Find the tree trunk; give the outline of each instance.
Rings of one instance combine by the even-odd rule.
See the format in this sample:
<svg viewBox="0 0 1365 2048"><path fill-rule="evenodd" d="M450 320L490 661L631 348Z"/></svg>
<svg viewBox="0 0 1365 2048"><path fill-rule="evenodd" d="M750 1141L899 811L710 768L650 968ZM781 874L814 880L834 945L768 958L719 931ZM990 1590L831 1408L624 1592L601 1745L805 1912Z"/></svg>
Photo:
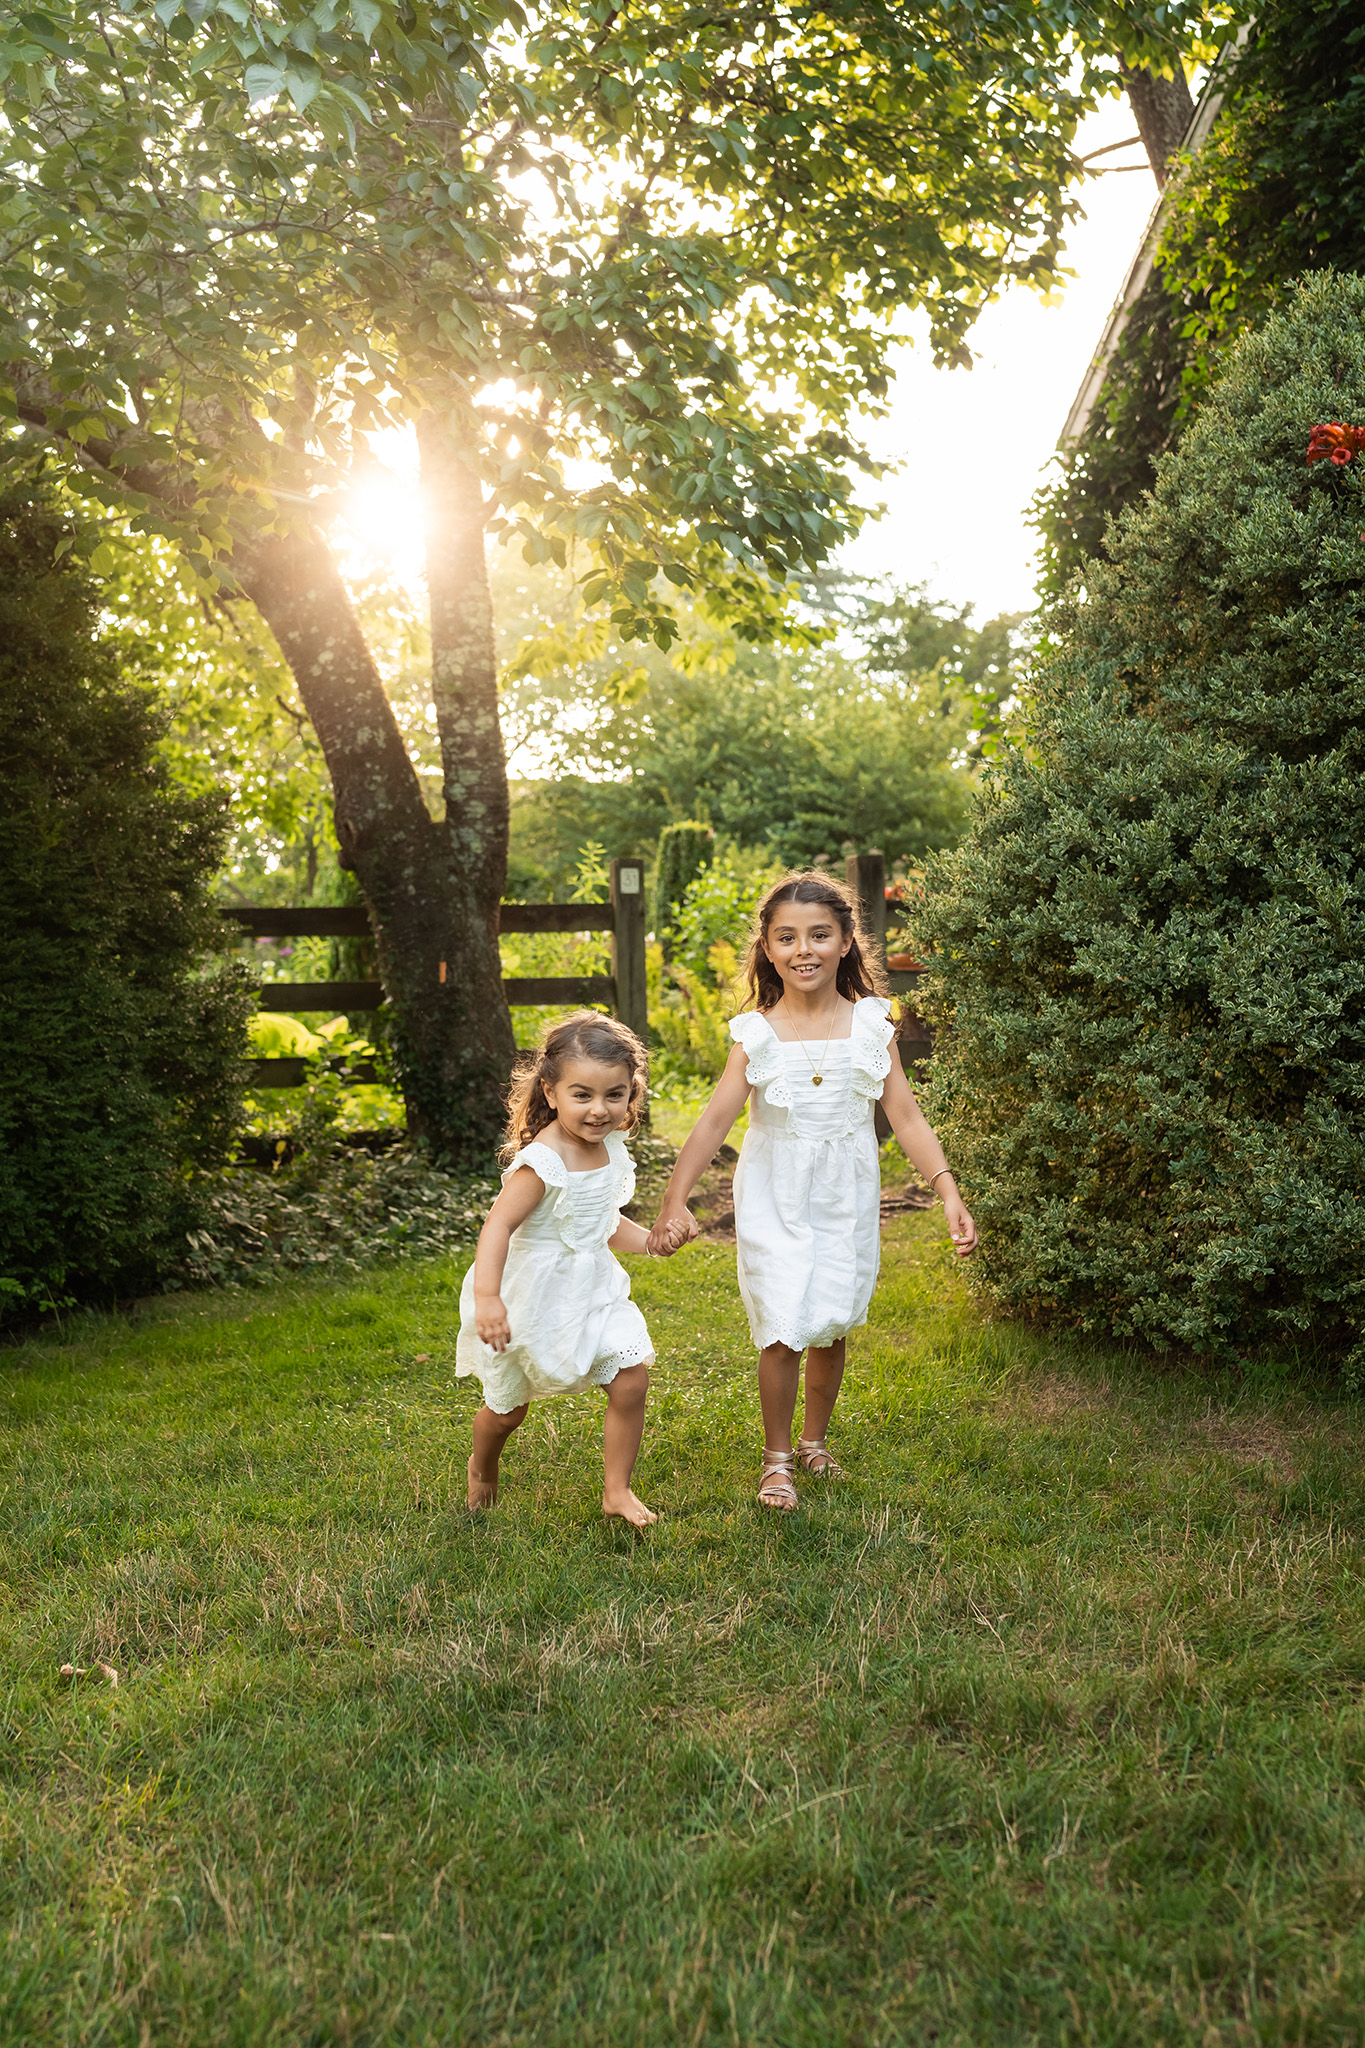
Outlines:
<svg viewBox="0 0 1365 2048"><path fill-rule="evenodd" d="M501 1092L510 1071L513 1043L497 952L497 909L505 870L507 801L505 774L500 772L487 812L489 835L503 838L472 875L466 872L448 798L446 824L432 820L390 704L334 561L320 533L266 536L234 557L234 570L273 632L292 671L328 762L341 855L361 883L374 924L381 977L393 1007L393 1043L412 1131L444 1156L472 1163L489 1155L504 1122Z"/></svg>
<svg viewBox="0 0 1365 2048"><path fill-rule="evenodd" d="M1170 160L1179 148L1194 111L1194 103L1183 72L1178 65L1172 78L1159 77L1148 69L1131 67L1124 63L1122 68L1128 97L1136 118L1140 135L1158 186L1165 188Z"/></svg>

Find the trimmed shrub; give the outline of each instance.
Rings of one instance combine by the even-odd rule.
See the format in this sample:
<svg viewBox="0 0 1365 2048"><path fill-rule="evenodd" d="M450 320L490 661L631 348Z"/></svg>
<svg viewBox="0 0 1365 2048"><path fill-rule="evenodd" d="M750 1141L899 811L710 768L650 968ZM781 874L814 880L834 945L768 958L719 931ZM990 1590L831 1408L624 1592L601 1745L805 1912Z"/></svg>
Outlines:
<svg viewBox="0 0 1365 2048"><path fill-rule="evenodd" d="M673 928L690 884L714 858L714 836L710 825L697 821L684 821L664 826L659 840L654 917L654 929L666 960L672 956Z"/></svg>
<svg viewBox="0 0 1365 2048"><path fill-rule="evenodd" d="M143 1290L182 1250L195 1216L190 1169L226 1156L239 1115L250 985L240 966L202 966L222 934L208 895L225 835L225 805L220 796L190 797L174 786L157 752L161 725L146 693L119 681L115 649L98 637L96 588L70 556L53 561L70 532L52 511L11 498L0 500L0 976L6 991L6 1047L0 1075L0 1306L10 1310Z"/></svg>
<svg viewBox="0 0 1365 2048"><path fill-rule="evenodd" d="M1365 280L1324 275L1306 281L1262 331L1245 339L1178 450L1163 459L1154 496L1110 531L1111 557L1056 615L1035 683L1027 751L1008 750L986 782L969 842L934 866L913 920L918 943L937 952L931 1008L947 1025L932 1085L950 1153L984 1230L979 1278L1008 1307L1057 1313L1085 1327L1223 1355L1306 1339L1339 1356L1359 1346L1365 1315L1365 462L1306 464L1310 428L1323 421L1365 422Z"/></svg>

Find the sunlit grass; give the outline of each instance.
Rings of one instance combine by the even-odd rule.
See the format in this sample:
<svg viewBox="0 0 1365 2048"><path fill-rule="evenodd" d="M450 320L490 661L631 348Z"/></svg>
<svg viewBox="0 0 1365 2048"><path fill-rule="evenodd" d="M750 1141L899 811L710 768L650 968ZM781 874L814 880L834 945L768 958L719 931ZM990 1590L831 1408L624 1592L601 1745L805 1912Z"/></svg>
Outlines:
<svg viewBox="0 0 1365 2048"><path fill-rule="evenodd" d="M639 1485L662 1519L641 1541L600 1521L597 1396L541 1406L507 1452L501 1509L473 1523L460 1506L473 1389L452 1377L457 1268L389 1268L353 1285L164 1301L135 1323L93 1320L8 1353L0 1367L6 1554L1 2039L45 2043L685 2043L1348 2042L1361 2038L1365 1629L1361 1598L1358 1412L1286 1381L1250 1389L988 1323L967 1305L936 1216L896 1224L869 1329L857 1336L835 1441L853 1476L840 1487L803 1483L803 1511L782 1521L756 1510L757 1398L728 1249L708 1244L634 1273L661 1355ZM100 1657L120 1671L118 1689L57 1673Z"/></svg>

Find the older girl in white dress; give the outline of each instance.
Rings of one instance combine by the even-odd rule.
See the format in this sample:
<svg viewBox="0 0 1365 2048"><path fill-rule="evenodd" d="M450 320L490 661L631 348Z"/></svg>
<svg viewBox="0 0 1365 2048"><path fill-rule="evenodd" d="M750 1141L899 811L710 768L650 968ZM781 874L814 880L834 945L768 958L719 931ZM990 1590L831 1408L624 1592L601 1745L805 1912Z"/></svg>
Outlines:
<svg viewBox="0 0 1365 2048"><path fill-rule="evenodd" d="M646 1093L646 1054L638 1038L616 1020L584 1011L549 1029L532 1065L520 1071L511 1092L503 1187L489 1213L461 1293L456 1373L476 1375L483 1384L484 1402L474 1419L467 1502L473 1511L497 1500L500 1456L508 1439L525 1418L530 1400L593 1384L606 1390L603 1512L641 1528L657 1519L632 1491L631 1479L642 1436L653 1347L642 1315L630 1298L630 1281L612 1252L645 1253L648 1233L619 1213L634 1193L634 1170L622 1133L635 1128ZM670 1252L685 1233L676 1233L663 1247Z"/></svg>
<svg viewBox="0 0 1365 2048"><path fill-rule="evenodd" d="M765 1441L758 1499L775 1510L796 1507L795 1465L815 1474L840 1475L825 1439L845 1369L845 1335L865 1321L880 1262L880 1173L873 1107L879 1098L903 1151L943 1198L948 1226L960 1257L975 1250L976 1233L936 1137L920 1111L901 1066L888 1007L860 941L854 902L838 882L817 870L787 877L768 892L759 909L747 967L753 1008L729 1025L736 1043L718 1087L679 1156L650 1246L668 1252L698 1229L685 1201L749 1098L750 1120L734 1182L739 1285L759 1355L759 1383ZM802 1353L806 1353L804 1427L793 1452L791 1437Z"/></svg>

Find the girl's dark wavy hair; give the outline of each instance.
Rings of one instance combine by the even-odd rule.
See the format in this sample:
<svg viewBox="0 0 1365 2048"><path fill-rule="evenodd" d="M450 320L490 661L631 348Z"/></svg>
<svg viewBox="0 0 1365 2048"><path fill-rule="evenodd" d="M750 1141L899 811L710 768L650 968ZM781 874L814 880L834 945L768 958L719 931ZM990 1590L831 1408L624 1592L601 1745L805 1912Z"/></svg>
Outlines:
<svg viewBox="0 0 1365 2048"><path fill-rule="evenodd" d="M556 1085L568 1059L587 1059L627 1069L630 1088L627 1116L622 1127L628 1134L637 1129L647 1093L648 1055L637 1034L615 1019L595 1011L580 1011L548 1027L532 1058L515 1073L509 1093L507 1134L498 1156L505 1165L556 1117L546 1096L544 1084Z"/></svg>
<svg viewBox="0 0 1365 2048"><path fill-rule="evenodd" d="M843 884L822 870L811 869L787 875L769 889L757 908L745 966L750 1003L761 1012L773 1008L784 994L782 981L764 949L775 910L787 903L819 904L838 920L843 936L853 941L838 967L836 982L838 992L852 1002L869 995L886 996L887 986L866 933L861 927L855 896Z"/></svg>

